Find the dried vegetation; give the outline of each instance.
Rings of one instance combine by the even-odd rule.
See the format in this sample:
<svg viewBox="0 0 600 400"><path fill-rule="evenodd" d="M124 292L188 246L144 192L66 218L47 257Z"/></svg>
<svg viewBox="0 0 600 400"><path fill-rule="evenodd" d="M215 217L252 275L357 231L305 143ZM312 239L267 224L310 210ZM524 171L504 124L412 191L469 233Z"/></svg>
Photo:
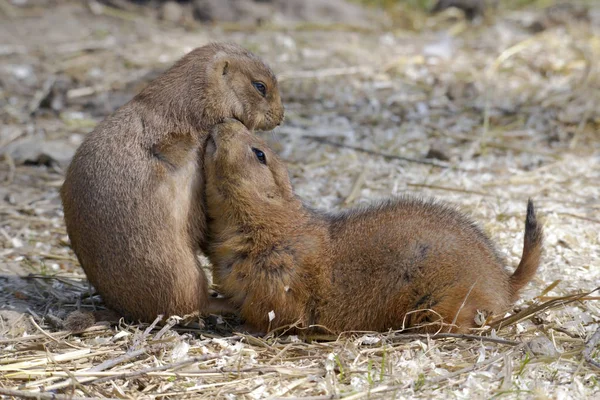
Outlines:
<svg viewBox="0 0 600 400"><path fill-rule="evenodd" d="M233 26L178 26L110 6L70 2L21 8L0 0L0 160L0 395L46 399L77 398L224 398L229 399L284 398L326 399L335 398L594 398L600 395L599 299L600 259L600 4L593 2L557 5L547 0L517 10L501 8L470 23L455 8L428 17L410 2L391 7L387 29L354 29L350 26L266 26L250 29ZM136 325L97 325L82 332L64 331L64 320L71 311L102 307L99 297L89 295L87 281L68 246L58 196L64 166L84 134L108 113L133 95L144 83L190 49L213 39L238 41L264 57L280 75L287 114L285 125L268 137L273 147L287 160L297 192L316 207L342 208L401 193L434 196L456 203L484 226L513 267L520 257L526 198L533 197L546 224L546 249L540 272L513 311L469 335L441 334L433 337L396 333L348 333L339 337L245 336L232 332L228 320L211 316L204 328Z"/></svg>

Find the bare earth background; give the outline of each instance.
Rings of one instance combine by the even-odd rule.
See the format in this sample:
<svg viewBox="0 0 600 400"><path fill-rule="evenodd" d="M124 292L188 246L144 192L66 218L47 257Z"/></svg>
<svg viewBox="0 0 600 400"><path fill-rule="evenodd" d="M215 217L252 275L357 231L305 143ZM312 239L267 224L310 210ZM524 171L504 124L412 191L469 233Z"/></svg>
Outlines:
<svg viewBox="0 0 600 400"><path fill-rule="evenodd" d="M55 393L81 397L145 398L173 397L242 399L273 398L489 398L590 399L600 395L599 370L583 357L600 360L600 349L590 340L600 325L599 293L572 297L595 289L600 282L600 3L538 1L537 7L498 8L470 23L456 8L431 16L401 1L386 15L348 5L341 22L303 16L293 22L277 14L257 27L254 20L218 24L193 22L189 3L156 10L119 0L105 2L43 1L24 2L0 0L0 398L10 390L43 392L46 399ZM229 40L242 44L265 59L279 75L287 119L277 131L263 134L287 162L296 192L314 206L334 210L404 193L437 197L456 204L478 221L497 243L512 269L520 258L527 197L534 198L546 230L545 255L538 275L523 293L514 312L523 311L503 326L481 328L487 339L407 337L396 334L350 334L317 342L289 336L254 338L232 333L226 320L211 316L205 329L170 327L150 331L146 325L97 326L77 335L63 331L63 320L72 310L93 308L85 277L68 245L58 193L64 169L84 134L185 53L212 40Z"/></svg>

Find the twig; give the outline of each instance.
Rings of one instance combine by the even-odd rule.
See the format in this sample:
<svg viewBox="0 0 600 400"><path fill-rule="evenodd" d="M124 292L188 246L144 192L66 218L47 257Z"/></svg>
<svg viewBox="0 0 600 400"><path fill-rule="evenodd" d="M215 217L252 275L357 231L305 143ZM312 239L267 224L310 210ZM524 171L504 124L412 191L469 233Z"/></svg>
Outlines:
<svg viewBox="0 0 600 400"><path fill-rule="evenodd" d="M123 355L113 359L105 361L98 365L89 369L82 371L85 372L100 372L108 369L113 367L117 365L134 359L147 352L147 349L140 349ZM73 374L67 374L71 377L50 386L46 386L48 390L51 388L52 390L61 389L64 387L71 386L72 382L80 386L87 383L87 381L91 381L96 378L86 377L78 380Z"/></svg>
<svg viewBox="0 0 600 400"><path fill-rule="evenodd" d="M475 281L471 286L469 290L465 296L461 305L457 311L450 325L449 331L450 330L457 325L455 325L455 324L458 318L459 314L466 304L466 302L470 294L477 283L479 279L479 278L475 280Z"/></svg>
<svg viewBox="0 0 600 400"><path fill-rule="evenodd" d="M142 336L142 339L146 338L150 333L163 318L163 314L159 314L151 324L147 327Z"/></svg>
<svg viewBox="0 0 600 400"><path fill-rule="evenodd" d="M40 252L36 254L38 255L48 259L62 260L67 261L79 262L78 261L75 257L69 256L58 255L54 254Z"/></svg>
<svg viewBox="0 0 600 400"><path fill-rule="evenodd" d="M53 393L45 393L31 392L25 391L0 388L0 394L8 396L23 398L27 399L48 400L92 400L96 398L82 397L78 397L70 395L59 394ZM116 400L118 399L112 398L107 398L112 400Z"/></svg>
<svg viewBox="0 0 600 400"><path fill-rule="evenodd" d="M488 147L496 148L502 150L508 150L520 153L528 153L548 157L557 160L561 159L561 156L552 152L542 151L526 147L520 146L515 146L509 145L505 143L496 143L488 140L486 141L482 141L482 145Z"/></svg>
<svg viewBox="0 0 600 400"><path fill-rule="evenodd" d="M13 338L0 340L0 345L8 344L13 343L22 343L26 342L50 337L55 339L58 338L67 337L75 333L86 333L100 331L105 331L110 330L104 326L93 326L82 331L77 332L67 331L61 331L53 333L47 333L22 337Z"/></svg>
<svg viewBox="0 0 600 400"><path fill-rule="evenodd" d="M56 77L53 75L48 77L40 90L36 92L34 96L30 102L28 108L29 115L33 115L38 109L43 101L47 98L51 91L56 81Z"/></svg>
<svg viewBox="0 0 600 400"><path fill-rule="evenodd" d="M59 44L53 47L53 52L60 54L71 53L77 53L85 51L87 52L91 51L109 49L113 47L117 43L115 37L110 36L105 39L101 40L97 40L83 41L78 42L74 41L70 41L65 43Z"/></svg>
<svg viewBox="0 0 600 400"><path fill-rule="evenodd" d="M352 188L350 193L344 201L345 206L346 205L351 204L356 198L360 192L361 189L365 181L366 173L366 168L363 168L363 169L357 178Z"/></svg>
<svg viewBox="0 0 600 400"><path fill-rule="evenodd" d="M590 339L585 345L583 353L585 359L588 363L597 368L600 369L600 363L592 358L592 353L600 341L600 329L599 327Z"/></svg>
<svg viewBox="0 0 600 400"><path fill-rule="evenodd" d="M157 341L158 340L168 331L175 325L179 322L177 318L169 318L166 324L161 329L158 333L156 333L153 339L153 340Z"/></svg>
<svg viewBox="0 0 600 400"><path fill-rule="evenodd" d="M76 346L64 341L59 340L55 338L48 333L43 330L37 323L33 317L34 316L30 316L30 321L44 336L57 343L67 345L67 346L78 350L82 350L84 348Z"/></svg>
<svg viewBox="0 0 600 400"><path fill-rule="evenodd" d="M123 370L113 371L102 371L96 372L87 370L81 371L72 371L73 376L77 377L81 384L94 383L101 379L128 379L123 374L147 375L149 377L168 377L172 376L185 377L192 377L223 376L226 374L239 375L247 373L255 373L261 375L268 373L276 373L281 375L294 376L304 376L308 374L323 376L325 371L319 368L305 368L300 370L291 368L277 366L240 368L236 367L224 368L223 367L180 372L176 369L173 371L162 371L174 367L181 369L182 365L169 365L171 366L155 367L149 368L144 370L124 372ZM28 379L35 376L39 376L65 378L71 376L62 371L52 371L45 368L43 369L29 369L26 371L19 371L10 375L11 378ZM63 381L59 383L51 386L44 386L46 390L52 390L61 389L69 385L67 381ZM186 359L182 364L190 364ZM27 384L33 386L36 382ZM221 355L214 358L221 357Z"/></svg>
<svg viewBox="0 0 600 400"><path fill-rule="evenodd" d="M336 142L319 136L303 135L302 137L306 139L329 145L336 147L349 149L372 155L383 157L384 159L397 160L416 163L433 166L440 168L450 168L462 171L471 172L475 172L470 170L451 166L447 164L443 164L436 162L411 158L383 153L376 151Z"/></svg>
<svg viewBox="0 0 600 400"><path fill-rule="evenodd" d="M71 100L82 97L90 96L99 92L104 92L110 90L110 87L103 85L94 85L96 86L82 87L70 89L66 92L67 99Z"/></svg>
<svg viewBox="0 0 600 400"><path fill-rule="evenodd" d="M163 314L157 316L155 320L149 325L141 335L137 334L135 338L131 347L132 348L136 348L141 346L150 333L163 318Z"/></svg>
<svg viewBox="0 0 600 400"><path fill-rule="evenodd" d="M103 371L107 369L111 368L119 364L129 361L138 357L141 355L146 353L147 349L141 349L124 354L116 358L109 360L105 361L90 369L87 371L92 371L96 372Z"/></svg>
<svg viewBox="0 0 600 400"><path fill-rule="evenodd" d="M107 351L100 351L92 354L91 349L83 349L81 350L76 350L71 352L53 355L53 359L51 361L48 357L38 358L32 361L24 361L8 364L0 365L0 371L6 372L15 371L18 373L24 373L23 369L41 366L47 367L51 362L63 362L72 361L84 358L93 357L107 353Z"/></svg>
<svg viewBox="0 0 600 400"><path fill-rule="evenodd" d="M296 343L291 342L284 346L284 348L280 351L272 358L265 364L267 365L272 365L276 359L277 360L279 358L295 344Z"/></svg>
<svg viewBox="0 0 600 400"><path fill-rule="evenodd" d="M250 383L255 377L249 377L240 379L228 381L212 383L198 384L184 389L171 392L164 392L152 396L155 398L188 398L218 398L218 396L205 396L207 389L216 388L223 388L229 386L233 386L237 396L240 392L234 388L244 381ZM263 375L266 379L269 375L273 376L275 374L271 373ZM253 389L255 389L263 385L257 384L259 385L254 385ZM241 393L248 393L253 390L248 390ZM197 394L195 397L187 397L193 394Z"/></svg>
<svg viewBox="0 0 600 400"><path fill-rule="evenodd" d="M578 219L584 220L597 223L600 223L600 220L589 217L584 216L571 213L563 212L558 211L557 214L572 217Z"/></svg>
<svg viewBox="0 0 600 400"><path fill-rule="evenodd" d="M546 301L559 299L562 297L558 296L538 296L537 299L541 301ZM577 299L580 301L596 301L600 300L600 296L586 296L581 298Z"/></svg>
<svg viewBox="0 0 600 400"><path fill-rule="evenodd" d="M194 363L198 363L207 361L225 356L230 353L225 353L223 354L208 354L203 356L195 357L177 363L156 367L148 368L143 370L124 373L106 377L98 378L84 383L86 384L99 383L112 380L121 379L128 379L134 377L145 375L151 372L163 371L171 369L177 369Z"/></svg>
<svg viewBox="0 0 600 400"><path fill-rule="evenodd" d="M480 195L481 196L490 197L493 195L483 192L477 191L458 188L447 187L443 186L435 185L422 184L412 183L407 183L407 186L412 187L420 187L438 190L450 191L454 192L474 194Z"/></svg>
<svg viewBox="0 0 600 400"><path fill-rule="evenodd" d="M529 317L539 312L556 306L569 304L576 301L580 301L596 291L600 290L600 286L592 291L555 298L539 305L529 307L517 313L501 319L499 320L493 321L489 324L491 328L498 330L516 323Z"/></svg>
<svg viewBox="0 0 600 400"><path fill-rule="evenodd" d="M46 355L54 364L58 365L61 370L70 377L70 381L69 386L71 386L71 382L73 387L72 389L72 393L76 387L84 393L84 394L89 396L90 394L86 388L84 388L71 371L62 364L58 363L52 354L46 349Z"/></svg>
<svg viewBox="0 0 600 400"><path fill-rule="evenodd" d="M70 286L80 290L85 289L78 283L82 283L87 278L76 276L65 276L61 272L54 275L47 276L36 274L30 273L29 275L20 277L20 279L27 280L39 280L43 281L54 280Z"/></svg>
<svg viewBox="0 0 600 400"><path fill-rule="evenodd" d="M415 333L411 334L399 332L395 332L391 337L392 340L403 340L408 341L424 339L430 339L434 340L451 338L494 343L512 346L516 346L520 344L520 342L504 339L485 336L470 334L448 333L424 334ZM325 341L336 341L340 339L340 336L328 335L311 335L309 339Z"/></svg>
<svg viewBox="0 0 600 400"><path fill-rule="evenodd" d="M451 338L469 340L487 342L506 345L512 346L516 346L520 344L520 342L505 339L497 338L486 336L482 336L469 334L447 333L439 333L434 335L420 334L403 334L401 333L394 337L394 339L404 339L408 340L421 339L438 339Z"/></svg>
<svg viewBox="0 0 600 400"><path fill-rule="evenodd" d="M539 295L535 297L535 299L539 299L545 296L557 286L559 285L562 280L560 279L556 279L558 280L555 280L549 285L545 288L543 290ZM547 301L545 300L539 300L542 301Z"/></svg>

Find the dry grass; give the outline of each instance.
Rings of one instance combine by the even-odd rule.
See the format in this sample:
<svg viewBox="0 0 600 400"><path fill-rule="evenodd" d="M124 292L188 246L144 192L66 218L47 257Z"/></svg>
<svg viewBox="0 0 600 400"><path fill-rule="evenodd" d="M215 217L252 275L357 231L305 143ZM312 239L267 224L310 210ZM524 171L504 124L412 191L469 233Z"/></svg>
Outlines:
<svg viewBox="0 0 600 400"><path fill-rule="evenodd" d="M0 396L39 398L216 398L239 399L278 398L590 398L600 395L598 372L600 311L598 286L600 275L600 7L592 3L589 21L565 21L536 34L526 28L531 20L542 18L544 11L503 12L491 20L470 26L450 12L432 18L416 13L411 25L420 31L403 29L404 22L387 32L266 29L248 33L209 28L183 30L147 19L138 22L114 15L91 17L87 8L63 5L37 17L0 21L3 36L0 99L0 148L27 138L73 145L116 105L130 97L146 79L190 49L212 39L236 40L262 55L280 74L287 115L285 125L268 137L273 147L287 160L297 193L319 208L337 209L401 193L435 196L460 205L493 237L511 267L520 259L526 199L533 196L546 227L544 265L513 311L488 322L470 335L358 332L332 337L248 336L233 332L229 320L213 316L202 329L169 325L163 328L139 324L99 325L79 333L63 331L63 320L72 310L102 308L98 296L89 297L86 279L68 245L57 191L62 181L62 165L29 166L10 156L0 161L0 309ZM44 98L57 89L69 100L55 113L44 109ZM14 78L28 64L34 77ZM445 160L424 158L433 147Z"/></svg>
<svg viewBox="0 0 600 400"><path fill-rule="evenodd" d="M549 300L541 304L535 301L520 312L491 325L499 329L488 328L474 335L440 334L431 336L406 333L349 333L335 337L301 338L290 336L257 338L236 334L216 337L201 330L121 324L114 328L98 326L79 332L47 332L36 324L39 334L0 341L4 350L0 359L0 370L5 388L0 388L0 394L22 397L27 393L41 393L49 398L136 397L142 396L157 397L178 396L213 398L227 397L274 398L285 396L316 398L353 398L419 395L428 396L470 384L490 385L494 394L526 392L533 393L534 389L520 387L528 369L560 364L574 368L573 380L594 379L593 365L581 361L585 338L545 319L540 313L575 302L581 305L590 298L588 293ZM57 391L64 393L66 397L53 397Z"/></svg>

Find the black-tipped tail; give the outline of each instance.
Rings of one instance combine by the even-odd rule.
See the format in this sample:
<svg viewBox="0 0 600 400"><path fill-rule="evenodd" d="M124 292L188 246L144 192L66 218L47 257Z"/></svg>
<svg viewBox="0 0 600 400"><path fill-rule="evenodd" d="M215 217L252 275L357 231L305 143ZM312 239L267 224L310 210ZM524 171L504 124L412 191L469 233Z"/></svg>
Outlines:
<svg viewBox="0 0 600 400"><path fill-rule="evenodd" d="M536 272L540 263L543 241L543 229L537 220L534 205L530 198L527 205L527 212L525 224L524 244L522 256L520 263L514 273L510 278L510 285L513 302L518 298L518 292L532 279Z"/></svg>

